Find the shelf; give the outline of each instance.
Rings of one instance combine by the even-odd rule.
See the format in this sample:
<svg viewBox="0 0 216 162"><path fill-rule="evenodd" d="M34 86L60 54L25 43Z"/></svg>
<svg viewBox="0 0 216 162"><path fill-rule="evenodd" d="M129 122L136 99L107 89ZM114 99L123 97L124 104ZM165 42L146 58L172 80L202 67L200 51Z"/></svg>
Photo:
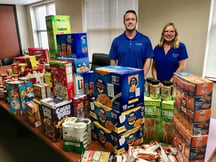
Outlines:
<svg viewBox="0 0 216 162"><path fill-rule="evenodd" d="M73 152L67 152L63 150L63 140L62 140L58 142L54 142L46 136L43 132L43 127L41 126L37 128L32 126L25 120L23 116L19 115L15 115L10 112L9 104L4 101L0 100L0 106L6 110L10 114L19 122L28 129L42 140L52 148L60 154L69 161L73 162L77 162L81 157L81 154L80 154ZM92 142L88 147L89 150L93 150L106 151L105 148L104 148L95 141L92 141Z"/></svg>

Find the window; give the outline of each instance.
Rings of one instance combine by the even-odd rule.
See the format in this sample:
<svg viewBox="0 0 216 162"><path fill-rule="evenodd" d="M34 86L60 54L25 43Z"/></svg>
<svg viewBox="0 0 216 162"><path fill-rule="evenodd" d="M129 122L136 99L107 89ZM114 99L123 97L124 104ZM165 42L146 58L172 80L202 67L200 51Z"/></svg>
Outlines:
<svg viewBox="0 0 216 162"><path fill-rule="evenodd" d="M209 24L207 38L206 48L205 53L205 57L203 69L203 77L208 77L213 79L216 80L216 63L216 55L215 50L216 52L216 45L215 47L216 41L216 0L211 0L210 14L209 19Z"/></svg>
<svg viewBox="0 0 216 162"><path fill-rule="evenodd" d="M45 3L32 6L31 11L31 16L33 32L34 42L35 47L39 47L48 49L48 41L46 27L46 22L45 17L48 15L56 15L55 4L54 2L48 2L50 3Z"/></svg>
<svg viewBox="0 0 216 162"><path fill-rule="evenodd" d="M92 53L109 53L110 47L113 39L118 35L124 31L123 16L126 10L132 9L136 11L138 14L138 0L85 0L85 25L84 29L87 33L88 41L88 47L90 62L92 58Z"/></svg>

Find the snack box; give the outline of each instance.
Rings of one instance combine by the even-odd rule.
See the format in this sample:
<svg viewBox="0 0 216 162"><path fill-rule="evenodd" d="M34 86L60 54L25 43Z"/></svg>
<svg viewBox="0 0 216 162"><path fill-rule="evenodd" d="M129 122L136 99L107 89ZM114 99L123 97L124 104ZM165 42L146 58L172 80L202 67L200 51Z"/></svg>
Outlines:
<svg viewBox="0 0 216 162"><path fill-rule="evenodd" d="M176 108L175 108L174 112L174 116L175 120L182 124L182 126L185 130L186 131L191 134L194 135L207 135L209 133L209 129L210 119L203 121L199 122L195 122L192 120L181 111L180 109Z"/></svg>
<svg viewBox="0 0 216 162"><path fill-rule="evenodd" d="M106 148L109 150L107 151L113 152L116 154L121 154L127 151L129 146L133 145L135 146L141 144L143 141L143 128L141 124L141 126L127 131L123 134L120 135L113 132L100 125L96 120L93 125L92 137L96 140L102 145Z"/></svg>
<svg viewBox="0 0 216 162"><path fill-rule="evenodd" d="M66 118L72 116L72 100L69 100L65 101L57 99L57 98L50 97L41 100L42 118L43 123L45 130L45 134L51 139L55 142L61 140L62 138L62 124Z"/></svg>
<svg viewBox="0 0 216 162"><path fill-rule="evenodd" d="M38 48L28 48L29 54L31 56L35 56L38 63L39 64L44 64L49 63L49 53L48 49Z"/></svg>
<svg viewBox="0 0 216 162"><path fill-rule="evenodd" d="M202 78L198 76L191 74L187 72L176 72L178 73L174 73L174 77L173 79L174 85L180 88L184 91L184 93L189 95L192 96L207 95L211 93L213 88L213 82L209 80L206 78Z"/></svg>
<svg viewBox="0 0 216 162"><path fill-rule="evenodd" d="M47 33L49 46L50 58L52 60L56 59L58 56L58 51L56 37L57 34L64 34L71 33L70 18L70 16L62 15L48 15L50 16L46 16L46 21Z"/></svg>
<svg viewBox="0 0 216 162"><path fill-rule="evenodd" d="M54 61L50 61L50 68L52 81L54 96L64 100L69 100L75 97L74 87L74 83L72 69L72 63L67 61L53 60Z"/></svg>
<svg viewBox="0 0 216 162"><path fill-rule="evenodd" d="M152 140L157 140L160 128L160 124L161 108L161 99L153 99L150 97L145 96L144 99L144 105L145 109L144 116L145 120L144 129L144 137L143 135L144 142L150 143Z"/></svg>
<svg viewBox="0 0 216 162"><path fill-rule="evenodd" d="M26 87L26 101L32 101L35 95L34 96L34 91L32 82L28 79L25 77L19 77L19 80L24 82L24 83Z"/></svg>
<svg viewBox="0 0 216 162"><path fill-rule="evenodd" d="M173 130L172 125L174 113L174 101L172 100L170 101L162 101L161 105L161 109L160 124L160 128L161 128L159 132L159 141L167 144L172 144L172 139L173 135L172 128Z"/></svg>
<svg viewBox="0 0 216 162"><path fill-rule="evenodd" d="M196 161L200 162L204 162L205 156L206 147L207 145L208 135L200 135L194 136L190 134L187 133L179 122L174 119L173 122L174 126L173 139L173 144L182 155L183 157L183 161L186 162L192 162Z"/></svg>
<svg viewBox="0 0 216 162"><path fill-rule="evenodd" d="M104 127L108 129L109 130L113 131L118 134L123 133L127 131L136 127L140 127L144 122L144 108L140 106L137 107L123 112L121 113L115 112L112 108L105 106L102 104L96 101L94 103L94 107L91 107L90 115L94 122L95 121L96 121Z"/></svg>
<svg viewBox="0 0 216 162"><path fill-rule="evenodd" d="M25 106L26 100L26 87L24 82L22 81L9 81L11 82L6 82L6 87L8 95L8 99L10 107L11 113L14 114L22 114L26 113L26 104Z"/></svg>
<svg viewBox="0 0 216 162"><path fill-rule="evenodd" d="M84 80L82 74L74 74L74 88L75 94L76 96L81 95L85 94L84 93Z"/></svg>
<svg viewBox="0 0 216 162"><path fill-rule="evenodd" d="M82 74L88 71L89 71L90 67L89 69L89 59L88 57L78 58L62 57L58 57L58 60L68 61L72 62L73 69L73 73L76 74Z"/></svg>
<svg viewBox="0 0 216 162"><path fill-rule="evenodd" d="M39 105L32 101L28 101L27 103L26 101L27 120L32 126L37 127L41 126L42 125L42 121L40 115Z"/></svg>
<svg viewBox="0 0 216 162"><path fill-rule="evenodd" d="M72 33L70 34L60 34L56 35L58 50L58 56L62 57L66 57L79 58L88 57L88 51L87 38L87 34L85 33Z"/></svg>
<svg viewBox="0 0 216 162"><path fill-rule="evenodd" d="M139 106L143 106L144 86L144 71L143 69L139 69L127 67L119 66L113 66L109 66L99 67L94 69L94 95L96 99L96 101L101 103L117 111L122 112L133 108Z"/></svg>
<svg viewBox="0 0 216 162"><path fill-rule="evenodd" d="M39 84L34 84L33 86L35 97L42 99L45 98L52 96L51 87L50 88L47 84L43 83L37 83Z"/></svg>

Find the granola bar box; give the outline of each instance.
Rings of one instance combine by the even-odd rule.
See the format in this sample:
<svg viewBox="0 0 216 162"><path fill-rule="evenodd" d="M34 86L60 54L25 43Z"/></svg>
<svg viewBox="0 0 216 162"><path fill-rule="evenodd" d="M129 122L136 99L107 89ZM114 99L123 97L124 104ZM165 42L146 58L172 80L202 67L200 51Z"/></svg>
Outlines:
<svg viewBox="0 0 216 162"><path fill-rule="evenodd" d="M43 124L45 129L45 133L48 137L54 141L58 141L62 139L62 124L67 117L72 116L72 100L67 100L63 101L56 98L50 97L41 100L41 106L42 114L41 112Z"/></svg>
<svg viewBox="0 0 216 162"><path fill-rule="evenodd" d="M144 86L144 73L143 69L132 68L128 67L116 66L109 65L111 66L107 66L96 68L94 70L94 95L96 99L96 101L101 103L117 111L122 112L133 108L139 106L143 106Z"/></svg>

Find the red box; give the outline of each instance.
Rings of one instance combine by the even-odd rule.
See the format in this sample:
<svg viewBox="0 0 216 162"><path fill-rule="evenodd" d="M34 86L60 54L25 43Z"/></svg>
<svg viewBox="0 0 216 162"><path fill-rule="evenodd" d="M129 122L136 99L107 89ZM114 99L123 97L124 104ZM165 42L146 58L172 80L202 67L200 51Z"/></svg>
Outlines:
<svg viewBox="0 0 216 162"><path fill-rule="evenodd" d="M49 53L48 49L38 48L28 48L29 54L31 56L36 56L36 60L38 61L38 64L45 64L49 62Z"/></svg>

